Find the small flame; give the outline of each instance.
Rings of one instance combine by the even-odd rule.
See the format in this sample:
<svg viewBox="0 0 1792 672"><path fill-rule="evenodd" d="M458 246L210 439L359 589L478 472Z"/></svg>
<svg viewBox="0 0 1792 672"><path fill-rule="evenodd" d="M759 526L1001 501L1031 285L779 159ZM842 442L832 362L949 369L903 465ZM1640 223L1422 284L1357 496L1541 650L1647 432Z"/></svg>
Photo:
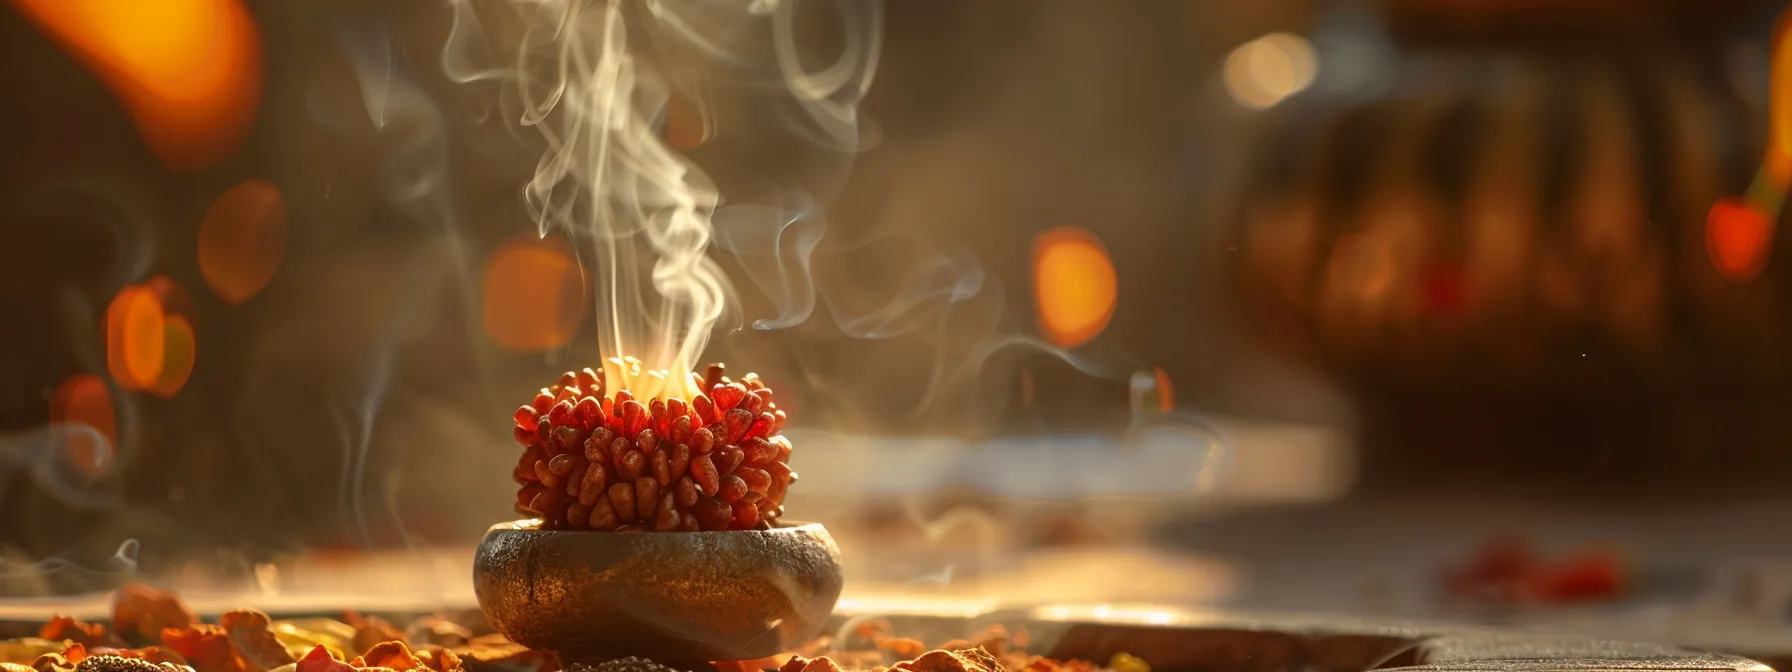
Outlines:
<svg viewBox="0 0 1792 672"><path fill-rule="evenodd" d="M160 0L153 2L116 2L105 0L13 0L13 4L101 76L128 107L152 148L167 166L194 171L214 165L236 150L246 132L260 98L261 80L260 36L251 16L237 0Z"/></svg>

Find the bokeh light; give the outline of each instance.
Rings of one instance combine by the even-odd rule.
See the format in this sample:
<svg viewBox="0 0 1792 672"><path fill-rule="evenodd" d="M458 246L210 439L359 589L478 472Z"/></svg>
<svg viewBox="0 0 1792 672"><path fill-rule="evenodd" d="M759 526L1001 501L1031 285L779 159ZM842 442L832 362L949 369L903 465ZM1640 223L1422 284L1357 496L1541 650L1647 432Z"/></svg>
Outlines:
<svg viewBox="0 0 1792 672"><path fill-rule="evenodd" d="M1377 298L1391 286L1397 273L1393 251L1385 241L1360 233L1342 236L1336 243L1330 261L1328 280L1337 287L1361 299L1367 300Z"/></svg>
<svg viewBox="0 0 1792 672"><path fill-rule="evenodd" d="M1158 410L1164 413L1171 413L1175 407L1174 391L1172 383L1166 371L1160 367L1154 367L1156 387L1155 391L1158 404Z"/></svg>
<svg viewBox="0 0 1792 672"><path fill-rule="evenodd" d="M280 191L268 182L258 179L250 179L235 186L217 199L204 218L198 236L198 263L202 276L215 293L228 303L241 304L259 292L271 279L282 261L288 237L286 208Z"/></svg>
<svg viewBox="0 0 1792 672"><path fill-rule="evenodd" d="M28 17L98 74L126 105L150 147L167 166L184 171L211 167L231 155L245 136L261 94L260 36L254 21L238 0L157 0L153 2L121 2L110 0L11 0Z"/></svg>
<svg viewBox="0 0 1792 672"><path fill-rule="evenodd" d="M1765 167L1769 170L1775 184L1783 191L1788 180L1792 180L1792 14L1786 14L1777 24L1773 36L1769 83L1770 145Z"/></svg>
<svg viewBox="0 0 1792 672"><path fill-rule="evenodd" d="M104 322L108 370L120 386L128 390L140 391L152 388L161 375L164 362L165 324L162 306L154 291L143 285L130 285L118 292L107 309Z"/></svg>
<svg viewBox="0 0 1792 672"><path fill-rule="evenodd" d="M1116 309L1118 288L1115 268L1106 249L1093 233L1081 228L1066 226L1042 232L1035 240L1033 254L1034 290L1040 328L1046 340L1061 347L1072 348L1092 340L1106 328Z"/></svg>
<svg viewBox="0 0 1792 672"><path fill-rule="evenodd" d="M494 252L487 261L483 277L483 321L486 332L499 345L512 350L527 352L548 350L564 346L570 341L583 317L586 304L582 271L565 240L557 236L541 239L526 235L506 243Z"/></svg>
<svg viewBox="0 0 1792 672"><path fill-rule="evenodd" d="M165 316L181 316L190 319L193 314L193 304L190 297L184 289L167 275L157 275L142 284L155 294Z"/></svg>
<svg viewBox="0 0 1792 672"><path fill-rule="evenodd" d="M185 385L192 373L196 360L196 335L188 319L178 315L168 315L164 322L164 340L163 362L160 374L149 391L165 399L174 397Z"/></svg>
<svg viewBox="0 0 1792 672"><path fill-rule="evenodd" d="M1747 203L1732 199L1723 199L1716 203L1709 212L1706 223L1705 238L1708 255L1718 271L1727 277L1737 280L1749 280L1758 276L1765 266L1771 244L1771 225L1765 213Z"/></svg>
<svg viewBox="0 0 1792 672"><path fill-rule="evenodd" d="M1241 45L1230 53L1224 63L1222 77L1228 93L1239 105L1255 110L1271 107L1311 85L1317 73L1317 59L1313 49L1306 39L1289 33L1271 33Z"/></svg>
<svg viewBox="0 0 1792 672"><path fill-rule="evenodd" d="M103 474L112 461L117 433L115 411L110 393L103 379L96 375L83 373L71 376L58 386L51 398L50 421L57 434L56 445L64 447L70 462L88 476L95 477ZM77 425L90 427L105 439L104 443L95 441L92 435L70 429Z"/></svg>

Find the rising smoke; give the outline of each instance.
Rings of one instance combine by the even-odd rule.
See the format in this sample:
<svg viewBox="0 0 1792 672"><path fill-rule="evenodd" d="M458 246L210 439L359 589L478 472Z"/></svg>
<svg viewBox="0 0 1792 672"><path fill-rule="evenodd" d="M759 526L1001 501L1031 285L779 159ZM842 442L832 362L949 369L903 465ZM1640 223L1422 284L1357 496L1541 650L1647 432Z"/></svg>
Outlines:
<svg viewBox="0 0 1792 672"><path fill-rule="evenodd" d="M599 348L604 357L632 356L665 375L624 376L635 394L690 393L684 374L700 364L711 335L745 306L709 247L731 256L736 272L760 291L772 314L752 316L744 325L757 330L819 329L810 319L821 311L834 338L885 341L887 362L854 362L862 380L923 378L896 415L944 429L943 410L988 420L993 410L988 365L1003 355L1042 354L1090 375L1123 383L1142 366L1124 353L1074 354L1018 333L1001 285L965 250L945 249L902 226L886 227L855 240L829 228L827 212L872 135L859 111L875 77L882 47L883 7L878 0L796 0L592 2L585 0L452 0L454 22L442 54L443 71L456 82L497 87L499 119L542 152L523 194L541 234L560 232L579 242L596 289ZM731 151L756 155L753 167L718 165L720 183L662 140L659 126L673 100L697 101ZM802 373L792 382L850 407L869 405L865 391L841 389L814 370L843 368L794 353L786 364ZM857 425L861 417L805 418L810 423ZM803 150L775 142L740 138L767 135L794 138ZM913 207L899 206L877 218L886 222ZM732 108L706 104L720 97Z"/></svg>
<svg viewBox="0 0 1792 672"><path fill-rule="evenodd" d="M594 273L600 350L607 358L635 357L647 371L639 374L617 363L606 366L607 374L644 397L672 393L690 396L689 372L695 369L715 325L722 317L732 290L723 272L706 254L712 235L709 220L720 196L700 171L664 145L652 123L671 95L671 81L653 60L630 48L630 21L649 17L625 13L622 2L593 3L574 0L515 0L484 5L495 17L483 16L470 0L454 1L454 27L442 52L444 72L459 82L497 81L503 88L507 121L535 131L546 147L523 193L542 236L556 230L582 244ZM513 53L513 62L481 63L486 53Z"/></svg>

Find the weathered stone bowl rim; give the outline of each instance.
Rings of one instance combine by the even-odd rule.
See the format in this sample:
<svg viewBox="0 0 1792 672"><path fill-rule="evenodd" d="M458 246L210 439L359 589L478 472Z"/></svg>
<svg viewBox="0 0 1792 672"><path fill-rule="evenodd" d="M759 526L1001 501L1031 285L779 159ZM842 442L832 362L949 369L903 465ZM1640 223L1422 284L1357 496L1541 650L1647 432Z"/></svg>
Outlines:
<svg viewBox="0 0 1792 672"><path fill-rule="evenodd" d="M729 530L688 532L690 531L672 531L662 532L645 530L633 532L619 532L582 529L568 529L544 530L539 528L542 518L526 518L497 523L487 528L487 535L496 532L514 532L548 534L599 534L631 539L637 535L646 536L666 535L671 537L706 535L759 534L773 534L808 528L814 528L826 531L826 527L817 522L781 519L768 530Z"/></svg>

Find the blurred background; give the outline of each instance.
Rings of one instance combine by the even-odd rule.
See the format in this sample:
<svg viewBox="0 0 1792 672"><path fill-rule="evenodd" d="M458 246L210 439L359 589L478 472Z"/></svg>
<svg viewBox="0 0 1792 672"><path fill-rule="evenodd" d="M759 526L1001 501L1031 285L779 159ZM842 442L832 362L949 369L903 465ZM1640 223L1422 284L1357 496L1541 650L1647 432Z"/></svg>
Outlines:
<svg viewBox="0 0 1792 672"><path fill-rule="evenodd" d="M1640 637L1748 637L1785 644L1792 547L1782 528L1792 503L1777 487L1792 477L1792 283L1774 241L1792 159L1774 125L1777 1L1269 0L1248 1L907 0L882 6L852 149L826 146L789 119L788 93L751 85L740 64L712 68L650 119L661 141L703 169L727 203L765 203L799 187L814 198L795 243L820 305L805 313L792 285L761 282L790 261L712 250L740 292L705 356L763 376L789 412L800 482L788 507L837 531L862 595L944 593L1008 599L1051 584L1059 597L1512 621ZM0 11L0 90L6 90L0 171L0 594L28 598L102 590L129 576L215 590L332 591L350 576L394 590L465 598L464 558L487 526L511 516L509 412L562 372L598 361L591 254L556 232L541 237L521 195L542 154L541 140L505 124L497 88L451 81L441 55L454 18L443 2L10 0ZM1532 548L1591 573L1590 587L1513 601L1475 589L1489 554ZM804 49L840 51L843 3L811 1L795 12ZM442 570L395 576L419 556Z"/></svg>

